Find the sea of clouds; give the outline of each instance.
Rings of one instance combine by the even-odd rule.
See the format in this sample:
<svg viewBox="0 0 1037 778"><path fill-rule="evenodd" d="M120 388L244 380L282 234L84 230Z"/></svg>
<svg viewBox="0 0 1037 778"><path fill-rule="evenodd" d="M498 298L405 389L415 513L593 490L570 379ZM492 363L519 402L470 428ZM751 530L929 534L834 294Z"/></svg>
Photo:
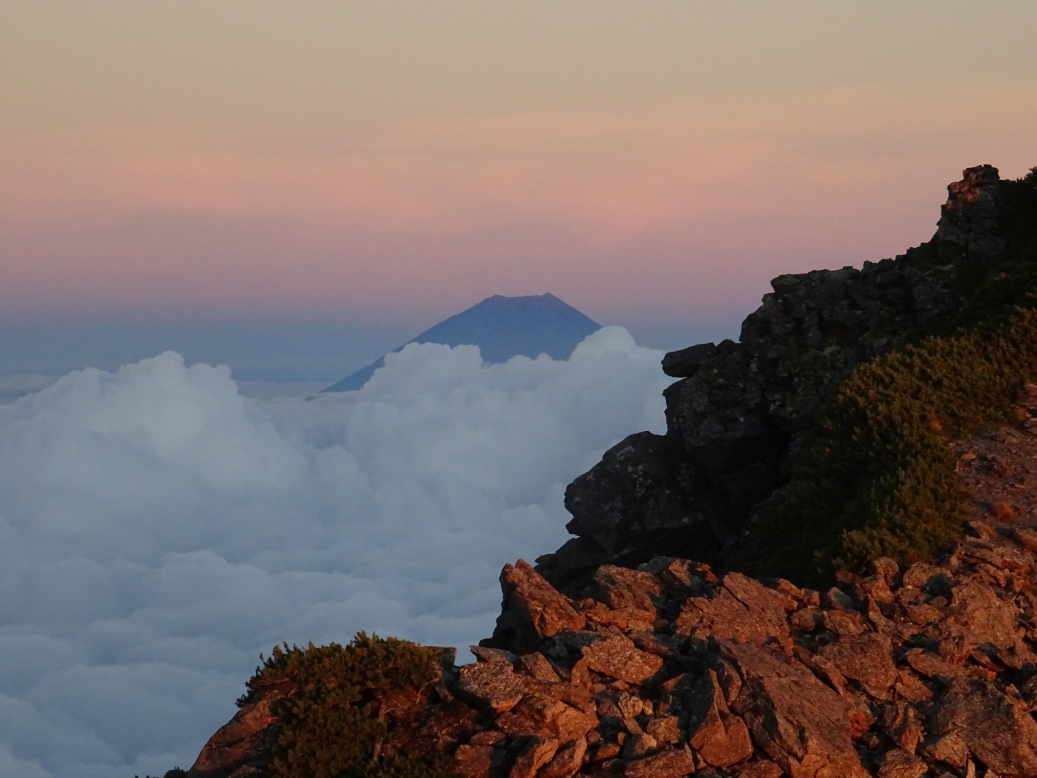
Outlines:
<svg viewBox="0 0 1037 778"><path fill-rule="evenodd" d="M518 357L499 365L484 365L475 346L412 345L392 356L361 391L317 398L264 401L243 397L226 368L185 362L171 351L110 373L88 370L69 374L43 390L0 407L0 776L82 778L162 774L174 765L188 768L207 738L235 712L234 703L263 653L277 643L347 642L358 630L462 647L490 634L500 604L499 571L502 564L551 552L566 540L563 488L612 445L635 430L664 430L660 352L638 347L623 328L608 327L587 338L567 361Z"/></svg>

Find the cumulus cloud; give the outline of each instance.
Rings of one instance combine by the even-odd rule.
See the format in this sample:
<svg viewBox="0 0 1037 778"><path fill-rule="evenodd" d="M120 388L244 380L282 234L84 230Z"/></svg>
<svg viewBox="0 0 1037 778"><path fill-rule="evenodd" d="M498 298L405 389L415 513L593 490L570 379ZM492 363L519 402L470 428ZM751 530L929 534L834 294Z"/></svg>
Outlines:
<svg viewBox="0 0 1037 778"><path fill-rule="evenodd" d="M499 605L497 578L502 563L550 552L566 540L565 484L594 464L605 449L632 431L664 427L659 352L639 347L621 328L605 328L583 342L568 361L516 358L502 365L484 365L477 348L412 344L386 362L363 390L306 401L299 399L255 400L242 397L227 368L186 364L172 351L109 373L91 370L70 374L41 391L0 407L0 666L0 774L28 778L161 774L175 764L187 768L208 736L229 718L260 653L279 643L347 641L360 629L441 645L464 646L490 633Z"/></svg>

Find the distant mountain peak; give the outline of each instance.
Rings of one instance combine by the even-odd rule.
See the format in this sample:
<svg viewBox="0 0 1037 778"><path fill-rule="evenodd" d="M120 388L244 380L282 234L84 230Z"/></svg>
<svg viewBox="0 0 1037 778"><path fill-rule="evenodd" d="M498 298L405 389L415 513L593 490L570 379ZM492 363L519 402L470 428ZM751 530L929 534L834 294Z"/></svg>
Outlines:
<svg viewBox="0 0 1037 778"><path fill-rule="evenodd" d="M500 363L519 355L533 358L543 353L555 359L567 359L581 340L601 328L599 324L551 293L514 297L493 294L467 309L440 322L394 350L393 354L410 343L437 343L451 346L478 345L483 358L487 363ZM384 363L384 356L324 390L324 393L359 390Z"/></svg>

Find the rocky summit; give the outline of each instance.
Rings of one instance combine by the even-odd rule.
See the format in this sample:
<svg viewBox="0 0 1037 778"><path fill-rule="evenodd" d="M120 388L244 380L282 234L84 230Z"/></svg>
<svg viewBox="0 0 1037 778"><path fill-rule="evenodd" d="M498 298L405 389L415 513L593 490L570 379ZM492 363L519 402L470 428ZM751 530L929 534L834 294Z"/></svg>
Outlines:
<svg viewBox="0 0 1037 778"><path fill-rule="evenodd" d="M853 268L778 277L736 342L701 344L666 355L662 369L678 380L666 390L667 434L635 433L618 444L565 492L574 538L533 565L521 560L501 572L502 607L494 632L471 649L477 661L458 667L453 651L358 635L348 646L277 649L248 683L236 716L211 738L188 773L193 778L571 778L575 776L753 778L1037 778L1037 184L1037 168L1021 181L1002 182L995 168L983 164L952 184L933 239L901 256ZM785 578L758 575L766 558L818 537L836 538L867 563L798 569ZM848 483L860 492L838 516L821 510ZM795 560L839 559L820 546Z"/></svg>

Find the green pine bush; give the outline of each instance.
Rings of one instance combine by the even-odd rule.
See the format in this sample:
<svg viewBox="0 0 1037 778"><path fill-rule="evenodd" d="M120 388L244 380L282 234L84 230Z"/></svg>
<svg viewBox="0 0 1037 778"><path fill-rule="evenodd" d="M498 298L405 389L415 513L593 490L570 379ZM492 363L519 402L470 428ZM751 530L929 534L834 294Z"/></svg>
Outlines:
<svg viewBox="0 0 1037 778"><path fill-rule="evenodd" d="M247 692L238 702L239 706L247 704L264 686L288 679L296 690L286 701L280 713L283 724L275 748L269 775L279 778L449 778L449 761L442 759L432 762L417 756L402 755L390 760L377 758L377 745L387 733L386 723L379 717L380 701L390 695L419 694L440 676L438 652L401 639L369 637L361 631L346 647L333 643L326 646L276 647L247 683Z"/></svg>

